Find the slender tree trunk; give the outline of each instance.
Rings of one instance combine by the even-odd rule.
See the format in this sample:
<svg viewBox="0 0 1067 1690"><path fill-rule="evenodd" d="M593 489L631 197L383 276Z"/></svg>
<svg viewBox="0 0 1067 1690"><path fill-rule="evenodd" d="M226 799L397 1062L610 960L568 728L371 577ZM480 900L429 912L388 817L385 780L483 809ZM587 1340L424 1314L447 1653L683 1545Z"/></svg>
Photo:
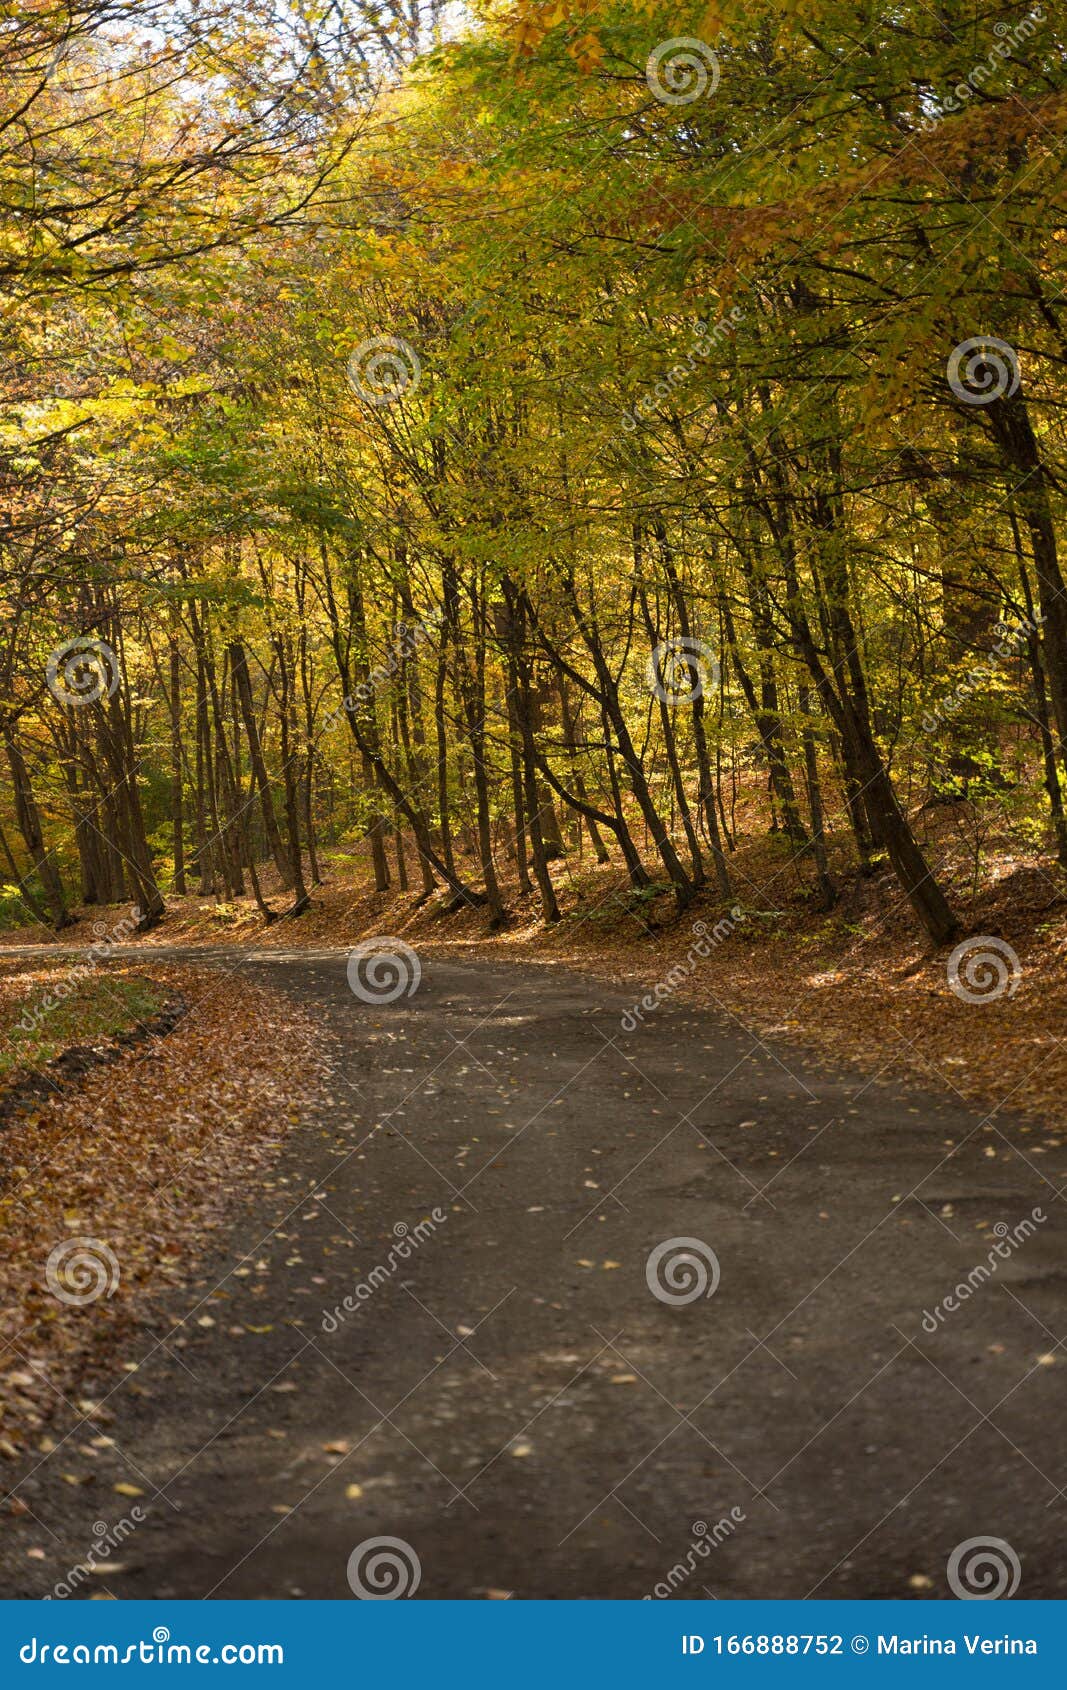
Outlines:
<svg viewBox="0 0 1067 1690"><path fill-rule="evenodd" d="M537 759L533 726L534 711L530 671L525 650L525 619L522 601L506 583L508 633L509 671L515 679L514 708L518 723L521 744L522 788L521 796L525 809L534 874L538 887L544 920L552 924L560 919L560 912L548 866L548 855L542 829L543 810L537 783Z"/></svg>
<svg viewBox="0 0 1067 1690"><path fill-rule="evenodd" d="M704 864L681 769L670 705L662 693L657 696L660 724L673 788L691 860L693 884L696 889L702 887L705 880ZM662 643L650 607L647 590L643 579L644 553L640 528L635 524L632 533L632 549L637 597L651 651Z"/></svg>
<svg viewBox="0 0 1067 1690"><path fill-rule="evenodd" d="M524 749L516 699L519 685L518 671L513 650L509 649L507 657L507 706L512 798L514 822L514 845L519 895L524 898L534 890L529 875L526 831L526 810L524 794Z"/></svg>
<svg viewBox="0 0 1067 1690"><path fill-rule="evenodd" d="M824 814L818 770L816 744L810 721L810 693L806 686L800 685L798 705L803 720L802 737L807 793L811 825L811 846L824 909L830 910L836 901L836 889L830 874L825 843Z"/></svg>
<svg viewBox="0 0 1067 1690"><path fill-rule="evenodd" d="M1012 511L1010 517L1028 623L1027 648L1034 691L1035 711L1041 743L1045 786L1048 797L1059 862L1067 868L1067 818L1064 811L1063 794L1049 709L1040 641L1036 629L1034 600L1015 516Z"/></svg>
<svg viewBox="0 0 1067 1690"><path fill-rule="evenodd" d="M304 913L311 904L305 880L301 844L299 790L297 734L291 653L287 635L274 635L273 640L279 675L279 706L280 740L288 853L294 903L286 914L294 916Z"/></svg>
<svg viewBox="0 0 1067 1690"><path fill-rule="evenodd" d="M565 584L567 596L596 672L600 694L631 789L641 811L646 827L674 889L680 911L692 900L694 887L680 860L656 806L630 733L619 697L618 686L607 662L597 630L583 614L572 579L568 577Z"/></svg>
<svg viewBox="0 0 1067 1690"><path fill-rule="evenodd" d="M476 594L472 609L474 622L472 661L468 662L468 654L460 622L459 593L454 564L447 558L443 567L445 610L452 650L453 668L468 743L472 757L479 859L485 887L491 926L499 926L506 920L506 914L494 864L491 819L489 773L486 755L485 717L485 629L480 596Z"/></svg>
<svg viewBox="0 0 1067 1690"><path fill-rule="evenodd" d="M1042 614L1043 660L1057 736L1057 752L1060 769L1067 769L1067 591L1058 558L1055 524L1050 503L1048 481L1024 396L1021 392L1010 397L999 398L987 407L991 429L1004 457L1019 478L1011 493L1012 504L1021 512L1029 532L1038 588L1038 602Z"/></svg>
<svg viewBox="0 0 1067 1690"><path fill-rule="evenodd" d="M16 886L23 903L35 920L45 926L48 922L48 914L45 908L33 894L27 885L14 856L5 830L0 824L0 855L5 863L13 885Z"/></svg>
<svg viewBox="0 0 1067 1690"><path fill-rule="evenodd" d="M181 713L181 654L176 634L172 634L169 649L170 682L169 697L172 772L171 809L172 846L174 867L173 888L176 896L187 896L187 887L185 873L182 730Z"/></svg>
<svg viewBox="0 0 1067 1690"><path fill-rule="evenodd" d="M571 778L574 790L580 800L587 800L587 790L581 770L577 765L576 727L567 692L566 680L562 673L557 673L557 683L560 702L563 741L574 771ZM592 815L579 812L579 826L584 822L598 863L603 864L610 860L609 853Z"/></svg>
<svg viewBox="0 0 1067 1690"><path fill-rule="evenodd" d="M53 926L58 931L71 924L72 919L66 907L61 880L50 852L46 849L38 810L26 764L14 735L5 728L4 735L5 750L12 779L16 822L41 885Z"/></svg>
<svg viewBox="0 0 1067 1690"><path fill-rule="evenodd" d="M228 649L239 701L255 789L258 795L266 844L275 863L283 888L292 890L291 865L282 843L273 804L270 780L265 763L245 649L240 638L230 641Z"/></svg>
<svg viewBox="0 0 1067 1690"><path fill-rule="evenodd" d="M823 571L813 568L814 586L830 646L833 676L822 660L803 606L793 540L789 496L779 480L774 510L775 534L785 571L789 620L794 640L810 671L823 706L839 731L846 760L854 770L875 841L885 849L896 877L924 930L937 946L946 943L959 932L959 922L927 862L904 815L873 734L862 667L848 604L848 583L834 501L820 490L815 494L813 528L825 537L819 559ZM772 454L775 473L780 475L777 456Z"/></svg>
<svg viewBox="0 0 1067 1690"><path fill-rule="evenodd" d="M244 883L242 865L242 830L240 826L240 789L230 749L222 703L222 692L225 688L225 674L221 690L216 676L213 658L209 650L206 654L207 673L215 734L217 792L221 801L222 823L219 841L220 852L229 895L235 897L244 896Z"/></svg>

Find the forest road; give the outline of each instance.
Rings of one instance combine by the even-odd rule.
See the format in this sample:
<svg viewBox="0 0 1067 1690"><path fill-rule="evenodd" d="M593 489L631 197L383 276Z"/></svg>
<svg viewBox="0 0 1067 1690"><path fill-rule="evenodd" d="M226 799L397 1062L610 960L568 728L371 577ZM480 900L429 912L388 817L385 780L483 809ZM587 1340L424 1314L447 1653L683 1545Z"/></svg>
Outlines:
<svg viewBox="0 0 1067 1690"><path fill-rule="evenodd" d="M625 1032L629 996L558 965L424 957L417 989L388 1003L365 1003L349 987L345 953L153 949L131 954L220 966L282 991L319 1019L336 1066L327 1102L292 1097L300 1117L268 1189L256 1190L196 1289L197 1302L178 1336L162 1321L142 1335L143 1362L107 1399L114 1417L93 1485L64 1483L62 1452L40 1461L18 1487L48 1547L48 1569L18 1556L6 1594L39 1595L132 1506L113 1490L123 1480L146 1491L143 1520L112 1557L121 1565L77 1584L77 1596L343 1598L392 1590L421 1598L916 1597L950 1594L947 1566L960 1544L993 1536L1004 1580L1026 1598L1067 1595L1061 1542L1067 1450L1062 1431L1064 1212L1050 1179L1065 1158L1033 1153L1042 1136L1005 1114L988 1121L951 1094L865 1078L674 999Z"/></svg>

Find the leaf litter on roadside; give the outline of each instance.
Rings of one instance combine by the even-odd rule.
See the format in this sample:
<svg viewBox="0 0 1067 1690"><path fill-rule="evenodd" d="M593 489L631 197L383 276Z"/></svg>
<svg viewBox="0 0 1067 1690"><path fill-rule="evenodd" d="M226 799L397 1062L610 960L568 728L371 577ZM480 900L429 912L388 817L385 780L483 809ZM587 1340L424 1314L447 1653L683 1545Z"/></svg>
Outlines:
<svg viewBox="0 0 1067 1690"><path fill-rule="evenodd" d="M277 995L205 970L153 966L152 978L164 992L182 991L190 1010L174 1029L121 1050L109 1064L91 1071L9 1123L0 1137L0 1339L6 1347L0 1362L0 1454L13 1458L31 1439L41 1448L41 1432L58 1404L79 1394L91 1378L136 1373L139 1352L151 1343L141 1329L163 1294L188 1281L215 1234L247 1197L252 1179L268 1170L298 1114L291 1099L317 1091L326 1067L314 1021ZM49 1258L60 1245L85 1251L102 1289L92 1300L66 1300L49 1288ZM75 1267L53 1270L53 1283L70 1296L98 1283L78 1279ZM107 1414L86 1398L77 1408L99 1419ZM193 1311L199 1328L214 1328L214 1317Z"/></svg>

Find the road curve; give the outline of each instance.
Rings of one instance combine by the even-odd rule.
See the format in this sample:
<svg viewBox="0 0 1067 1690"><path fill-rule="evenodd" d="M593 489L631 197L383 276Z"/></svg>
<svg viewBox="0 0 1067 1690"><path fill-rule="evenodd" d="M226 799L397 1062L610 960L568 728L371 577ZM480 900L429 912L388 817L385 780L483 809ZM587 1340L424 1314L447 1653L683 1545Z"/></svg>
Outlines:
<svg viewBox="0 0 1067 1690"><path fill-rule="evenodd" d="M380 1578L422 1598L832 1597L948 1595L947 1562L960 1543L995 1536L1009 1546L1024 1598L1064 1596L1059 1545L1066 1478L1058 1384L1065 1256L1062 1206L1017 1119L986 1119L954 1098L839 1071L715 1014L669 1002L625 1032L627 997L561 966L423 957L416 989L389 1002L366 1002L350 988L346 952L128 946L119 954L240 971L317 1015L336 1066L329 1100L291 1099L301 1118L269 1187L253 1190L225 1250L169 1312L184 1336L165 1320L143 1334L137 1371L103 1383L115 1419L93 1483L73 1490L61 1455L93 1435L86 1426L7 1485L33 1512L7 1535L6 1595L40 1595L93 1547L95 1522L122 1516L116 1481L146 1490L145 1517L113 1556L122 1570L78 1583L76 1596L108 1589L118 1597L350 1597ZM0 955L63 957L51 946L7 948ZM1044 1217L1016 1244L1013 1229L1036 1210ZM25 1559L29 1542L47 1544L46 1566Z"/></svg>

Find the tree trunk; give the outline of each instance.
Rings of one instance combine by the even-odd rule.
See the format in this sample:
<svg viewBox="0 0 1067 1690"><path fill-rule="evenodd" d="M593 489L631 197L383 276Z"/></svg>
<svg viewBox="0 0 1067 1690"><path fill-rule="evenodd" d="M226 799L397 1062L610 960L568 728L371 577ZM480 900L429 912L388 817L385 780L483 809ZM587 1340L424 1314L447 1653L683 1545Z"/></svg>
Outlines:
<svg viewBox="0 0 1067 1690"><path fill-rule="evenodd" d="M228 649L239 701L253 778L258 797L267 847L274 861L283 887L289 891L293 886L290 861L283 846L274 809L270 781L263 754L245 648L240 638L229 642Z"/></svg>
<svg viewBox="0 0 1067 1690"><path fill-rule="evenodd" d="M188 895L185 875L181 713L181 664L180 651L176 635L172 634L169 651L170 678L169 697L172 772L171 809L172 850L174 867L173 888L177 896Z"/></svg>
<svg viewBox="0 0 1067 1690"><path fill-rule="evenodd" d="M54 929L59 932L74 920L67 911L60 876L45 845L38 811L28 771L20 749L14 736L8 729L4 731L5 750L12 778L16 821L41 885Z"/></svg>

